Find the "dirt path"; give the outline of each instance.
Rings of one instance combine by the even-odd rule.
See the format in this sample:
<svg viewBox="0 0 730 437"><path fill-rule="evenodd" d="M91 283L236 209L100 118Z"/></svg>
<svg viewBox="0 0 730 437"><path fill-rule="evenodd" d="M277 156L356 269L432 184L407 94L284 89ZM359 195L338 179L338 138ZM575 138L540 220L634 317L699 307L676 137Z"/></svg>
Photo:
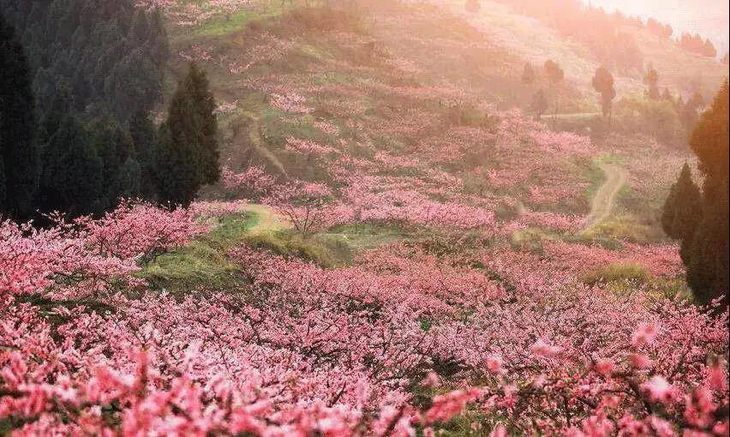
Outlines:
<svg viewBox="0 0 730 437"><path fill-rule="evenodd" d="M260 204L250 204L246 207L246 211L255 214L257 218L257 222L248 230L252 234L261 234L291 228L291 224L287 220L276 213L271 207Z"/></svg>
<svg viewBox="0 0 730 437"><path fill-rule="evenodd" d="M615 164L611 164L606 163L600 165L601 170L605 173L606 179L603 184L596 193L592 201L591 212L586 218L586 223L583 232L585 232L606 219L610 216L614 207L616 199L621 189L626 182L627 176L626 170Z"/></svg>

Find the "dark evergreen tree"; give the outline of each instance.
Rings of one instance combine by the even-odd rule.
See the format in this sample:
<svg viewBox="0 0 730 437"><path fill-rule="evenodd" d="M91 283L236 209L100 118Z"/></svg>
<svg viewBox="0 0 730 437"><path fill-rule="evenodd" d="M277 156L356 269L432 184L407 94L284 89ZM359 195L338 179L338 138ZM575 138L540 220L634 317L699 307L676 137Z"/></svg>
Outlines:
<svg viewBox="0 0 730 437"><path fill-rule="evenodd" d="M548 103L547 99L543 90L540 90L534 94L532 100L531 106L531 110L539 121L542 117L542 116L548 107Z"/></svg>
<svg viewBox="0 0 730 437"><path fill-rule="evenodd" d="M134 148L131 136L116 123L114 119L100 118L93 123L90 130L94 147L103 164L102 175L102 204L105 209L113 208L121 197L130 197L124 195L129 193L133 197L139 196L139 192L134 192L133 188L139 187L139 181L129 180L131 173L122 174L124 166L135 165L127 161L135 161L134 154ZM130 171L126 167L125 172Z"/></svg>
<svg viewBox="0 0 730 437"><path fill-rule="evenodd" d="M663 228L667 235L676 239L691 239L700 220L702 210L700 188L694 183L689 165L685 163L678 179L676 183L671 187L669 195L664 205L661 220Z"/></svg>
<svg viewBox="0 0 730 437"><path fill-rule="evenodd" d="M698 303L705 304L718 297L725 296L726 300L730 281L729 273L730 263L728 237L728 210L730 206L728 202L728 190L724 189L704 196L703 220L699 223L689 250L687 269L687 280Z"/></svg>
<svg viewBox="0 0 730 437"><path fill-rule="evenodd" d="M554 86L563 81L564 77L564 72L562 68L556 62L552 60L545 61L544 68L545 74L550 84Z"/></svg>
<svg viewBox="0 0 730 437"><path fill-rule="evenodd" d="M61 126L67 123L66 116L72 114L78 123L88 127L90 144L103 164L102 179L103 193L86 209L111 208L119 197L143 195L148 198L154 197L155 186L142 186L149 183L154 160L153 152L155 140L146 135L138 157L129 131L134 125L130 119L137 114L147 114L162 98L163 75L170 52L161 13L136 7L134 0L0 0L0 11L18 30L17 34L27 53L30 65L30 80L39 104L36 112L41 122L36 132L37 144L48 145ZM48 205L53 193L38 193L37 197ZM17 166L25 177L34 174ZM154 126L145 126L143 130L155 132ZM86 147L74 149L87 154ZM8 70L0 67L0 77ZM31 209L46 209L38 204ZM210 173L207 178L212 180L215 174ZM56 163L44 163L54 168ZM8 156L3 156L7 167ZM101 128L107 122L109 128Z"/></svg>
<svg viewBox="0 0 730 437"><path fill-rule="evenodd" d="M544 65L544 70L545 76L554 92L555 114L559 113L560 107L559 109L560 95L559 91L556 86L563 81L564 77L564 72L562 68L556 62L552 60L547 60ZM554 125L557 118L553 118Z"/></svg>
<svg viewBox="0 0 730 437"><path fill-rule="evenodd" d="M140 174L140 194L143 198L152 200L156 198L157 194L156 177L156 157L158 146L158 141L156 127L146 112L139 111L130 118L129 127L129 132L135 148L136 156L136 160L139 166Z"/></svg>
<svg viewBox="0 0 730 437"><path fill-rule="evenodd" d="M688 269L688 281L698 301L704 303L716 297L725 295L730 287L728 272L730 268L729 257L729 244L728 177L728 82L725 81L710 108L701 117L691 137L690 146L699 159L700 169L704 176L704 182L702 188L703 216L697 228L690 251Z"/></svg>
<svg viewBox="0 0 730 437"><path fill-rule="evenodd" d="M14 0L0 0L0 10L12 17L12 23L21 28L24 43L32 60L37 95L43 102L50 101L50 95L43 95L40 91L52 93L56 84L63 81L71 91L75 110L95 116L109 113L123 123L138 110L147 110L160 101L164 68L169 55L168 41L159 11L150 12L136 7L134 0L29 0L21 2Z"/></svg>
<svg viewBox="0 0 730 437"><path fill-rule="evenodd" d="M704 99L701 93L696 92L684 104L678 103L679 113L683 126L690 132L694 130L695 126L699 117L698 112L704 105Z"/></svg>
<svg viewBox="0 0 730 437"><path fill-rule="evenodd" d="M160 139L158 152L156 158L156 185L158 189L157 198L162 203L168 203L172 205L180 205L187 206L193 201L201 184L195 157L198 152L188 143L174 141L167 122L160 129Z"/></svg>
<svg viewBox="0 0 730 437"><path fill-rule="evenodd" d="M0 154L0 219L7 210L6 199L6 184L4 170L4 164L2 154Z"/></svg>
<svg viewBox="0 0 730 437"><path fill-rule="evenodd" d="M186 205L191 202L200 186L217 182L220 176L217 136L217 123L214 111L216 107L214 99L210 91L205 73L192 63L188 75L180 83L170 103L168 118L162 131L160 146L157 156L157 173L159 177L158 183L160 200L176 204Z"/></svg>
<svg viewBox="0 0 730 437"><path fill-rule="evenodd" d="M0 214L6 214L18 218L26 218L33 210L33 198L38 183L40 154L38 144L33 140L36 127L34 101L31 84L32 80L30 68L23 49L16 39L14 29L7 24L0 14Z"/></svg>
<svg viewBox="0 0 730 437"><path fill-rule="evenodd" d="M39 206L45 211L63 211L72 216L100 212L103 206L103 185L102 172L103 164L92 144L90 136L81 123L74 115L66 115L62 120L59 127L50 139L43 152L43 158L44 166L40 181L39 198Z"/></svg>
<svg viewBox="0 0 730 437"><path fill-rule="evenodd" d="M681 253L683 261L687 264L691 253L691 246L694 240L694 235L702 216L702 205L700 188L694 183L689 165L685 163L677 181L672 187L663 207L661 221L663 229L668 236L681 241Z"/></svg>
<svg viewBox="0 0 730 437"><path fill-rule="evenodd" d="M190 121L194 124L179 124L178 127L185 129L187 138L196 137L200 155L199 159L201 182L205 184L211 184L216 182L220 179L219 156L217 133L217 119L215 113L217 106L213 96L209 89L209 84L206 73L195 64L191 64L189 72L184 84L189 100L188 106L193 108ZM176 120L173 116L170 127L175 126L177 121L185 123L185 119ZM181 115L185 115L184 111Z"/></svg>

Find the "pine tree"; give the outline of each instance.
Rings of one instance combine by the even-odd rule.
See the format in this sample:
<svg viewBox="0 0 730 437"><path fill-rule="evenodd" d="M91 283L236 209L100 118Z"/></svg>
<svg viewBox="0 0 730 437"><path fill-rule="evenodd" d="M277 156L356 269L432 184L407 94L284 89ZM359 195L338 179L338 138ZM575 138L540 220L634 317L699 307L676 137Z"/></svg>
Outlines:
<svg viewBox="0 0 730 437"><path fill-rule="evenodd" d="M681 241L681 255L685 264L690 263L691 249L694 239L695 232L702 217L702 203L700 190L693 180L689 165L685 163L677 181L672 187L663 207L661 221L663 229L668 236Z"/></svg>
<svg viewBox="0 0 730 437"><path fill-rule="evenodd" d="M690 143L692 149L699 159L700 169L705 178L702 189L703 217L698 226L690 250L687 278L698 302L705 303L716 297L725 295L730 287L728 272L730 265L728 252L729 248L729 229L730 224L728 206L728 82L725 81L709 110L702 115L693 132Z"/></svg>
<svg viewBox="0 0 730 437"><path fill-rule="evenodd" d="M0 154L0 219L7 209L6 202L6 185L4 169L4 164L2 154Z"/></svg>
<svg viewBox="0 0 730 437"><path fill-rule="evenodd" d="M544 69L545 75L551 87L555 92L554 101L555 99L555 114L559 113L560 107L559 109L560 95L559 91L556 86L564 80L564 72L562 68L555 61L551 60L547 60L544 65ZM555 124L556 117L553 118Z"/></svg>
<svg viewBox="0 0 730 437"><path fill-rule="evenodd" d="M40 151L34 137L36 127L34 101L31 84L32 80L29 66L22 47L15 39L13 28L6 24L2 16L0 16L0 167L0 185L0 213L6 213L17 218L25 218L33 211L32 200L38 184Z"/></svg>
<svg viewBox="0 0 730 437"><path fill-rule="evenodd" d="M87 131L74 115L70 114L63 118L58 129L49 140L44 149L43 156L44 166L40 181L39 194L39 205L43 211L63 211L72 216L97 212L101 211L103 198L102 173L102 161L98 156Z"/></svg>
<svg viewBox="0 0 730 437"><path fill-rule="evenodd" d="M564 80L564 72L558 63L552 60L547 60L544 65L545 74L547 78L551 85L555 86L559 83Z"/></svg>
<svg viewBox="0 0 730 437"><path fill-rule="evenodd" d="M131 188L139 186L139 181L129 181L130 174L125 175L125 182L121 178L122 168L130 159L134 161L134 146L130 135L117 124L114 119L102 118L95 121L91 126L90 131L93 145L103 164L102 171L103 190L101 199L104 209L109 209L115 207L121 197L129 197L123 194L129 192ZM134 197L140 193L133 193Z"/></svg>
<svg viewBox="0 0 730 437"><path fill-rule="evenodd" d="M730 206L728 202L728 190L724 189L709 197L704 196L704 208L702 220L699 224L690 247L687 266L687 279L697 302L705 304L718 297L723 296L727 299L727 295L730 284L730 278L728 274L730 269L730 246L728 242L728 210Z"/></svg>
<svg viewBox="0 0 730 437"><path fill-rule="evenodd" d="M162 131L157 163L159 196L161 201L176 204L189 205L200 186L217 182L220 176L217 136L217 122L214 112L216 107L214 99L209 89L207 77L195 64L191 64L187 77L180 83L170 103L168 118Z"/></svg>
<svg viewBox="0 0 730 437"><path fill-rule="evenodd" d="M140 194L143 198L152 200L157 196L156 175L156 157L158 146L158 140L155 126L147 113L143 111L139 111L130 118L129 127L129 132L134 145L136 156L136 160L140 167L140 186L139 190Z"/></svg>
<svg viewBox="0 0 730 437"><path fill-rule="evenodd" d="M156 156L156 184L158 191L157 196L160 203L168 203L172 205L180 205L187 206L193 201L197 192L201 185L195 158L196 152L189 143L174 141L167 122L160 129L160 138L158 152Z"/></svg>

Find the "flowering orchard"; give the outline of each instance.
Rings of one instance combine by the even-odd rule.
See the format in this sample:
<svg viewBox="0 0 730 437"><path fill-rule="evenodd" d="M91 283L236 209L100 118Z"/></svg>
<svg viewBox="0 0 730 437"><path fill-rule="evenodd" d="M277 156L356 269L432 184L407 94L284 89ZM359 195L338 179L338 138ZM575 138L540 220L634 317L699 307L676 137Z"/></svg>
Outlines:
<svg viewBox="0 0 730 437"><path fill-rule="evenodd" d="M639 292L626 298L575 282L538 286L544 279L508 257L476 251L433 256L427 243L402 243L362 252L351 266L330 269L238 245L227 256L240 266L240 285L225 291L202 289L184 297L152 289L135 275L146 259L181 246L207 230L191 212L161 210L145 204L128 203L99 220L82 219L40 231L6 222L1 227L0 424L18 434L61 433L185 434L328 435L411 435L419 429L428 434L463 420L471 428L496 435L539 431L575 435L672 435L681 429L696 435L727 435L727 312L718 306L713 316L681 301L655 300ZM208 203L192 210L219 212L220 208Z"/></svg>

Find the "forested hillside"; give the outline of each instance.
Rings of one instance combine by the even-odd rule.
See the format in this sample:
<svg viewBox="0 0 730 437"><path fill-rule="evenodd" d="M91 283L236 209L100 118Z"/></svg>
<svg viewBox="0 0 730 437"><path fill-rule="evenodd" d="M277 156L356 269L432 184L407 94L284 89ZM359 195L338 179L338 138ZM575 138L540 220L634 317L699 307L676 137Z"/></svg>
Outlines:
<svg viewBox="0 0 730 437"><path fill-rule="evenodd" d="M114 206L120 196L134 197L142 193L141 183L151 152L138 131L152 109L162 102L164 75L169 55L169 45L160 13L138 9L131 0L112 2L93 0L23 1L2 0L0 8L7 25L14 28L15 40L22 46L29 70L33 96L26 96L23 111L29 124L33 125L32 140L24 139L26 150L35 150L32 161L20 156L4 165L8 168L20 168L25 179L25 200L14 208L16 214L27 217L36 209L48 212L55 210L67 211L76 214L102 211Z"/></svg>

